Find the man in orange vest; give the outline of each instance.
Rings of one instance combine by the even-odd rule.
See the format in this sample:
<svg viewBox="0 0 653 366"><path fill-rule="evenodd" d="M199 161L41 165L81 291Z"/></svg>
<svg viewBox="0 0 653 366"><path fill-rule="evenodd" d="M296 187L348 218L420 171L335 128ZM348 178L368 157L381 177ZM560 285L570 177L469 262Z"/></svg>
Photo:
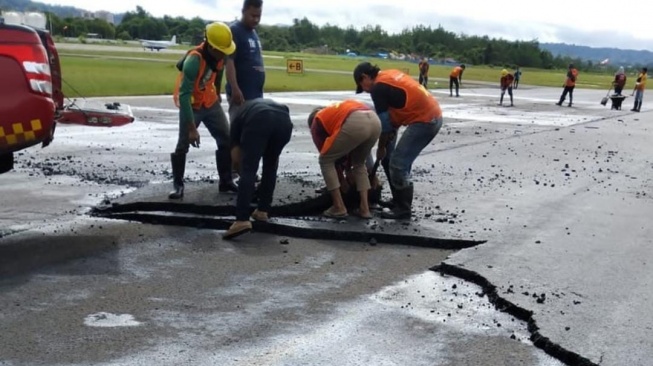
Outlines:
<svg viewBox="0 0 653 366"><path fill-rule="evenodd" d="M456 96L457 97L459 97L459 88L462 83L462 77L463 73L466 68L466 64L462 64L459 66L457 66L453 68L450 74L450 97L453 96L453 87L455 84Z"/></svg>
<svg viewBox="0 0 653 366"><path fill-rule="evenodd" d="M308 121L311 127L311 134L314 142L320 152L319 162L327 188L332 198L332 206L324 212L324 216L334 218L342 218L347 216L347 210L340 189L340 181L335 162L345 157L349 157L356 188L360 195L360 205L356 215L365 218L372 218L369 206L368 193L371 187L366 165L366 160L381 134L381 123L375 112L363 102L353 99L347 99L343 101L332 104L324 108L317 108L309 116Z"/></svg>
<svg viewBox="0 0 653 366"><path fill-rule="evenodd" d="M423 58L418 67L420 72L419 77L419 83L428 89L428 75L430 66L427 58Z"/></svg>
<svg viewBox="0 0 653 366"><path fill-rule="evenodd" d="M572 107L573 99L573 92L575 87L578 74L578 70L574 68L574 64L569 64L565 82L563 86L564 87L563 92L558 103L555 104L561 107L566 98L567 94L569 94L569 102L568 107Z"/></svg>
<svg viewBox="0 0 653 366"><path fill-rule="evenodd" d="M207 25L205 31L205 40L197 47L189 51L177 65L180 72L174 94L174 100L179 109L179 135L175 152L171 154L171 159L174 189L169 195L169 199L182 199L184 194L184 178L186 158L190 146L199 147L200 137L197 128L203 122L218 145L215 153L219 178L219 192L237 192L237 187L233 181L231 171L231 159L229 145L229 126L224 112L220 104L221 100L219 91L224 67L224 60L226 56L232 54L235 48L230 29L225 23L215 22Z"/></svg>
<svg viewBox="0 0 653 366"><path fill-rule="evenodd" d="M386 172L389 176L390 186L393 196L394 206L391 211L382 213L383 218L398 219L409 219L411 215L414 188L410 178L412 165L421 152L436 136L443 124L442 113L439 103L430 92L412 78L398 70L385 70L381 71L379 67L368 62L364 62L357 65L353 74L357 86L356 93L369 92L382 125L382 133L379 139L377 151L377 159L387 158L388 165ZM401 126L407 126L400 140L396 143L396 133Z"/></svg>

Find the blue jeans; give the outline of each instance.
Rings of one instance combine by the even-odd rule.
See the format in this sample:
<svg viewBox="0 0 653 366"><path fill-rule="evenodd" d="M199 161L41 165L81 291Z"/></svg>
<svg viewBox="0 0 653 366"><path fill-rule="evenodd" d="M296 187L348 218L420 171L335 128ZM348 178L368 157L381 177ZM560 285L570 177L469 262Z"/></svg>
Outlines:
<svg viewBox="0 0 653 366"><path fill-rule="evenodd" d="M408 126L395 146L393 146L395 141L392 141L387 149L387 154L389 161L390 182L393 187L398 190L404 189L411 185L410 176L413 163L421 152L434 138L442 127L443 119L441 118L425 123L414 123Z"/></svg>
<svg viewBox="0 0 653 366"><path fill-rule="evenodd" d="M635 97L635 101L637 102L641 102L643 101L643 97L644 91L642 90L636 90Z"/></svg>

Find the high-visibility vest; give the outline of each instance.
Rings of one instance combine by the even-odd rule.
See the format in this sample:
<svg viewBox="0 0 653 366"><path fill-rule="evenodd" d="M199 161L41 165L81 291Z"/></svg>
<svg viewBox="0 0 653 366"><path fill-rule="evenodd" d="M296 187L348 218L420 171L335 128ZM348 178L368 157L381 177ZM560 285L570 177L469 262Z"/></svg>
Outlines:
<svg viewBox="0 0 653 366"><path fill-rule="evenodd" d="M328 136L325 141L320 152L322 154L326 153L330 149L341 130L343 124L346 120L353 112L363 110L371 110L364 102L352 99L346 99L344 101L332 104L320 110L315 116L313 123L321 123Z"/></svg>
<svg viewBox="0 0 653 366"><path fill-rule="evenodd" d="M187 53L186 58L192 55L198 56L200 60L200 67L194 83L194 88L191 97L192 108L197 110L202 107L209 108L219 100L218 94L214 84L217 76L217 72L213 72L210 78L203 83L203 79L207 68L207 63L201 53L202 45L201 45ZM173 93L173 99L175 104L179 109L179 90L184 77L183 70L178 75ZM217 67L218 72L224 68L224 60L219 60Z"/></svg>
<svg viewBox="0 0 653 366"><path fill-rule="evenodd" d="M440 105L430 92L421 85L414 79L398 70L381 70L374 81L379 82L404 90L406 97L406 104L401 108L396 108L390 107L388 111L390 116L391 122L396 126L404 126L416 123L425 123L433 121L434 119L442 117L442 111Z"/></svg>

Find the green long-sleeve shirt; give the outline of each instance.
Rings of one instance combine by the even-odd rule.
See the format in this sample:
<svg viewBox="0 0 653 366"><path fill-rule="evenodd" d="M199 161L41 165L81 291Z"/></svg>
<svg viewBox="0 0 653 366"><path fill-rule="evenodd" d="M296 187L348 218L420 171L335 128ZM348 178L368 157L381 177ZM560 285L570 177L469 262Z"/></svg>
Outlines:
<svg viewBox="0 0 653 366"><path fill-rule="evenodd" d="M191 54L185 58L182 69L183 77L179 90L180 120L182 128L186 128L187 129L190 123L195 123L191 99L195 85L195 81L200 71L200 56ZM205 84L209 81L213 73L213 71L207 66L201 79L200 84L200 88L203 88ZM223 69L219 69L214 84L219 98L223 74Z"/></svg>

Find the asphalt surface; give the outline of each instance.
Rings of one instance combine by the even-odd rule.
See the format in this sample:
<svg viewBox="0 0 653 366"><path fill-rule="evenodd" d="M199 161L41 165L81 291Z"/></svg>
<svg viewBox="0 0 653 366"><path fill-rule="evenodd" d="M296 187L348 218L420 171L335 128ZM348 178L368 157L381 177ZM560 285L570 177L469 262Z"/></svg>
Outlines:
<svg viewBox="0 0 653 366"><path fill-rule="evenodd" d="M222 242L219 230L140 223L88 216L94 207L132 201L155 187L170 185L169 154L175 144L177 111L168 97L102 98L130 104L139 120L128 126L112 129L60 125L51 147L29 149L19 154L15 171L0 176L0 253L4 279L0 283L0 364L98 365L149 364L293 365L297 364L434 365L648 365L653 353L651 345L651 227L651 114L614 111L600 105L601 91L577 90L574 108L553 105L561 90L527 87L516 90L515 108L497 107L497 89L465 88L460 99L435 90L445 113L445 127L412 167L416 190L414 219L408 225L405 244L309 239L256 232L235 242ZM313 106L352 97L350 93L269 94L290 106L296 130L280 162L280 176L320 183L319 166L304 120ZM188 155L187 178L207 193L217 188L212 140L202 128L203 144ZM410 237L426 233L441 238L477 243L466 249L444 250L411 245ZM366 225L349 219L344 226L381 227L392 227L390 223L376 219ZM298 226L307 218L277 219L279 225ZM343 223L317 220L317 224L341 230Z"/></svg>

